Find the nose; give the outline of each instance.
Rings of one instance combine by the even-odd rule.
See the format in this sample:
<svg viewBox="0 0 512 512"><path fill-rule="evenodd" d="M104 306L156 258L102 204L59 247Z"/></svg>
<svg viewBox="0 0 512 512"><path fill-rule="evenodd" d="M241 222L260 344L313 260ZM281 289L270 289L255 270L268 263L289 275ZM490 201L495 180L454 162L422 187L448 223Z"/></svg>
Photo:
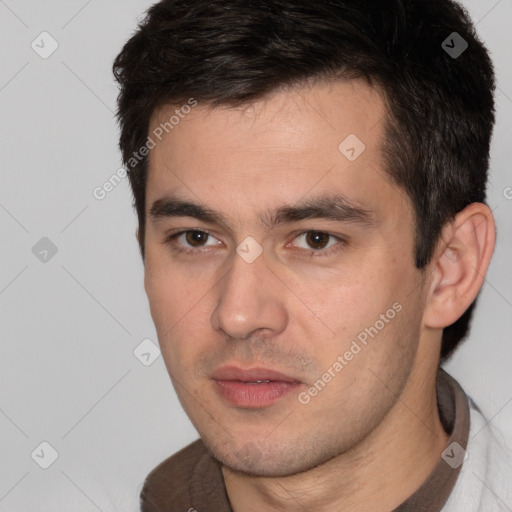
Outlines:
<svg viewBox="0 0 512 512"><path fill-rule="evenodd" d="M250 264L236 253L232 259L230 270L222 281L218 289L219 296L216 307L211 315L211 324L214 330L221 332L233 339L246 339L256 334L273 337L285 330L288 321L288 317L285 305L285 289L267 265L263 254Z"/></svg>

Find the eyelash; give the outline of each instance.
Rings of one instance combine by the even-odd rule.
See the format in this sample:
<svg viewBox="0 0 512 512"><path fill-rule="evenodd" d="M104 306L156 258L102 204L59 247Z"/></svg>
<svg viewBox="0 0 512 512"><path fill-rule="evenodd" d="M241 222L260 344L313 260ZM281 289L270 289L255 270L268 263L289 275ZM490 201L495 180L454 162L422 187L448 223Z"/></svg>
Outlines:
<svg viewBox="0 0 512 512"><path fill-rule="evenodd" d="M195 232L208 235L209 236L215 238L212 234L205 230L193 229L189 229L187 230L183 230L169 235L164 239L164 244L167 245L177 254L181 253L198 256L202 253L206 252L209 250L202 247L195 249L189 249L182 246L176 246L176 239L183 234ZM300 248L301 251L308 251L310 257L326 256L339 251L346 245L347 241L340 237L323 231L315 230L307 230L301 232L294 236L293 240L303 235L310 233L317 233L326 235L339 241L339 243L327 249L312 250L310 251Z"/></svg>

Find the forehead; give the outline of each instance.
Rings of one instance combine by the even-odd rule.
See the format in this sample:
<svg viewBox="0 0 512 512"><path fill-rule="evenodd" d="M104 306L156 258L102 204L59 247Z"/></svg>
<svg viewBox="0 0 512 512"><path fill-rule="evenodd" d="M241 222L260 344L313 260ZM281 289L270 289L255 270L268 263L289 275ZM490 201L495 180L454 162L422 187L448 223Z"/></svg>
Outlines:
<svg viewBox="0 0 512 512"><path fill-rule="evenodd" d="M332 82L319 82L313 85L284 89L241 107L218 106L213 108L200 102L191 108L180 105L167 105L156 110L151 118L148 135L156 142L149 155L149 170L147 192L148 206L162 194L178 195L214 206L226 207L226 199L235 208L258 210L272 205L293 204L310 194L337 192L368 209L378 211L380 207L393 208L392 199L397 210L405 206L399 204L402 196L388 180L383 166L381 150L384 135L385 103L380 91L361 80Z"/></svg>
<svg viewBox="0 0 512 512"><path fill-rule="evenodd" d="M150 119L149 132L160 131L159 140L172 133L175 139L190 137L189 128L202 137L202 143L222 141L236 147L239 143L256 148L260 144L281 144L283 149L291 145L295 150L301 146L307 148L307 142L311 142L315 131L322 140L326 132L338 139L344 133L357 133L366 139L385 115L384 97L379 89L370 86L366 81L357 79L340 81L320 81L307 85L282 88L262 98L237 107L222 104L213 108L210 104L193 101L197 105L189 109L190 100L180 104L164 105L156 109ZM237 124L235 132L238 137L233 137L233 131L229 128ZM204 124L203 131L196 123ZM378 137L379 132L378 128L373 135ZM217 128L214 133L209 127Z"/></svg>

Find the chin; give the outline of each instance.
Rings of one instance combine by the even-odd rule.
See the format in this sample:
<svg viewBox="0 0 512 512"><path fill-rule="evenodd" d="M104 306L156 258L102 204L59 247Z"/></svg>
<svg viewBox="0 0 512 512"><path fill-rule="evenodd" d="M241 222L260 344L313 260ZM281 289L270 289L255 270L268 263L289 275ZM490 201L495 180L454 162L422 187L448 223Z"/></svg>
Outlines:
<svg viewBox="0 0 512 512"><path fill-rule="evenodd" d="M332 456L326 458L318 456L312 460L306 458L305 450L297 445L287 448L282 445L278 448L273 446L261 447L256 443L251 442L246 442L239 450L233 451L232 446L229 451L220 451L216 449L209 448L214 457L224 466L232 471L254 477L264 477L271 478L291 476L310 470L328 461Z"/></svg>

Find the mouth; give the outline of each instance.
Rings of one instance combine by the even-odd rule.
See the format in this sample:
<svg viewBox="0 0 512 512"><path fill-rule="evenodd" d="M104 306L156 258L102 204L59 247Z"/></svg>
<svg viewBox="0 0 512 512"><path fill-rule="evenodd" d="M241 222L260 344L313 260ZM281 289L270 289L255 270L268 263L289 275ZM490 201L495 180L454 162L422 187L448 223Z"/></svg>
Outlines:
<svg viewBox="0 0 512 512"><path fill-rule="evenodd" d="M253 409L266 407L274 403L287 395L302 384L298 379L272 369L264 368L255 368L244 370L237 367L229 366L218 369L212 376L216 390L221 397L231 404L239 407Z"/></svg>

